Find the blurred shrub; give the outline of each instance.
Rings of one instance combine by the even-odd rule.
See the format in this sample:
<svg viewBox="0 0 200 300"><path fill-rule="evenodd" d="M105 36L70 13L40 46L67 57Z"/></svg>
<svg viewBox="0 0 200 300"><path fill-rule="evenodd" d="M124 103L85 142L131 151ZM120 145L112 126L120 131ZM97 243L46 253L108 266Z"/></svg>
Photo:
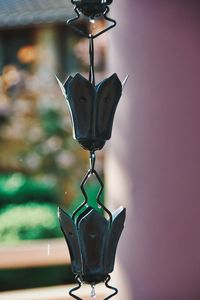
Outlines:
<svg viewBox="0 0 200 300"><path fill-rule="evenodd" d="M34 268L20 269L4 270L0 270L0 291L24 289L52 286L59 285L65 285L73 282L73 277L70 266L52 266L50 267L44 267Z"/></svg>
<svg viewBox="0 0 200 300"><path fill-rule="evenodd" d="M21 173L13 173L15 174L0 175L0 207L6 204L11 203L24 203L28 201L39 202L58 202L58 195L56 191L56 188L54 184L46 183L39 181L37 181L29 177L27 177Z"/></svg>
<svg viewBox="0 0 200 300"><path fill-rule="evenodd" d="M58 237L62 236L59 226L58 222L57 213L57 206L53 204L28 203L26 204L14 205L9 205L0 210L0 242L15 243L24 240L52 238Z"/></svg>

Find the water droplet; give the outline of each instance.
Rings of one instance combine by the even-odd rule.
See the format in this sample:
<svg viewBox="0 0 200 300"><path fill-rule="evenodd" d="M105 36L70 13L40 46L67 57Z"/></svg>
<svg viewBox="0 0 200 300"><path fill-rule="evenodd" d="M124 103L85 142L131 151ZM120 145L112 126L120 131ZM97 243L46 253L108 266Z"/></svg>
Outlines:
<svg viewBox="0 0 200 300"><path fill-rule="evenodd" d="M96 296L95 285L91 285L91 295L90 293L91 298L96 298Z"/></svg>
<svg viewBox="0 0 200 300"><path fill-rule="evenodd" d="M98 208L101 209L102 208L101 205L98 205Z"/></svg>

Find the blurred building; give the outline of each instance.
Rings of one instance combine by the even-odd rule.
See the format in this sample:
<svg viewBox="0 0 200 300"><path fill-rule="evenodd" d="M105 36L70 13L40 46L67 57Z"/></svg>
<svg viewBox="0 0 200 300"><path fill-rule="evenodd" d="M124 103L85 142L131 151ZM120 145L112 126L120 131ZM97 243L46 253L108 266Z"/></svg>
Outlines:
<svg viewBox="0 0 200 300"><path fill-rule="evenodd" d="M51 157L46 163L46 172L60 175L64 168L68 168L73 165L74 160L69 153L57 151L64 148L65 143L69 149L69 143L64 141L65 132L71 136L70 122L63 107L64 103L62 96L55 79L56 74L62 81L70 74L77 72L88 72L88 42L66 25L66 21L74 14L72 2L65 0L52 1L48 0L39 1L35 0L0 0L0 95L1 99L0 106L0 141L2 150L0 156L0 171L33 171L41 174L41 162L45 163L45 159L49 153ZM104 69L104 63L105 51L104 42L100 41L96 59L96 69L100 74ZM27 159L23 151L25 139L29 144L29 154L33 149L35 154ZM22 154L23 160L15 160ZM57 168L59 172L55 172Z"/></svg>
<svg viewBox="0 0 200 300"><path fill-rule="evenodd" d="M67 118L67 114L62 114L64 102L55 79L56 74L62 81L70 73L82 69L82 64L81 59L74 50L78 44L82 42L80 37L66 26L66 21L73 13L73 7L69 1L62 0L54 1L47 0L43 1L32 0L28 1L0 0L0 94L1 98L0 107L0 141L1 145L0 166L1 173L24 172L46 173L51 174L51 170L57 170L56 174L59 176L61 166L69 167L73 160L66 152L62 153L58 151L63 145L62 136L65 141L70 133L70 123ZM51 164L49 159L51 155ZM22 155L21 159L18 157ZM65 162L63 165L63 158Z"/></svg>
<svg viewBox="0 0 200 300"><path fill-rule="evenodd" d="M57 216L57 204L72 210L74 205L82 200L78 183L81 179L88 163L88 156L72 138L70 118L61 92L54 75L57 75L62 82L70 74L77 72L88 73L88 41L66 26L66 22L74 13L70 0L0 0L0 150L0 244L5 246L19 244L24 240L35 240L57 238L61 236ZM56 274L67 276L71 273L58 269L51 272L52 283L43 282L40 270L36 270L36 277L40 278L38 283L33 277L34 270L30 269L31 274L24 272L22 277L17 279L12 269L5 272L0 265L0 290L4 290L51 285L63 283L61 279L57 280ZM105 53L105 42L99 38L95 63L98 74L102 73L104 69ZM88 192L95 197L98 187L92 185L88 187ZM47 266L52 263L48 260ZM5 280L7 275L10 280ZM39 267L37 261L35 267ZM103 26L100 21L99 26ZM86 27L82 21L82 25Z"/></svg>
<svg viewBox="0 0 200 300"><path fill-rule="evenodd" d="M60 0L56 1L46 0L41 1L33 0L24 1L0 0L0 71L1 73L5 65L12 64L25 68L38 69L44 68L49 70L54 69L61 72L73 67L72 65L76 61L70 58L68 43L73 43L68 27L65 25L66 21L73 12L73 8L70 1Z"/></svg>

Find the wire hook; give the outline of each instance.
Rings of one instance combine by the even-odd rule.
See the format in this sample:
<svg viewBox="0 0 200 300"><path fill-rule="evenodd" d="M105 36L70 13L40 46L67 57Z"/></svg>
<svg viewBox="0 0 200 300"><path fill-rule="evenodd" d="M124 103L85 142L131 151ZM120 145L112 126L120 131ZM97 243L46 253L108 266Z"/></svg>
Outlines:
<svg viewBox="0 0 200 300"><path fill-rule="evenodd" d="M110 9L107 5L106 9L103 14L104 19L109 22L112 23L111 25L99 32L93 35L92 33L87 33L79 28L72 23L74 23L79 20L80 16L80 13L77 7L75 5L74 9L76 16L68 20L67 23L70 26L77 32L83 36L89 39L92 37L94 39L106 32L113 28L117 25L117 22L113 19L109 17L108 16L109 11L110 13Z"/></svg>
<svg viewBox="0 0 200 300"><path fill-rule="evenodd" d="M96 159L96 156L95 151L91 151L90 154L90 170L92 174L94 171Z"/></svg>

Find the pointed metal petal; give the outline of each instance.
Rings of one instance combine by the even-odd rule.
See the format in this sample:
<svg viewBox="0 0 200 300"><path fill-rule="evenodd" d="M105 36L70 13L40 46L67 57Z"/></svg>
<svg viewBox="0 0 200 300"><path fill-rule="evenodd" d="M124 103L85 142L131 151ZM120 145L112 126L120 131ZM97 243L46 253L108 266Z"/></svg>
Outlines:
<svg viewBox="0 0 200 300"><path fill-rule="evenodd" d="M65 90L67 91L68 86L71 81L71 79L72 81L74 77L70 75L65 82L64 85Z"/></svg>
<svg viewBox="0 0 200 300"><path fill-rule="evenodd" d="M89 283L98 283L105 280L107 276L106 271L104 267L104 262L106 253L105 252L108 238L109 234L109 222L102 216L93 209L92 208L80 221L78 230L79 234L82 253L83 267L83 280Z"/></svg>
<svg viewBox="0 0 200 300"><path fill-rule="evenodd" d="M118 74L113 74L112 76L106 79L99 84L96 88L97 95L96 96L96 136L100 139L106 140L110 139L111 136L114 117L117 106L122 93L122 85L117 75Z"/></svg>
<svg viewBox="0 0 200 300"><path fill-rule="evenodd" d="M106 265L108 273L111 273L113 270L114 266L115 258L117 247L124 225L126 214L126 209L122 207L120 207L113 215L113 220L112 224L108 241L107 251L106 260Z"/></svg>
<svg viewBox="0 0 200 300"><path fill-rule="evenodd" d="M129 78L129 75L127 75L122 83L122 89L123 91Z"/></svg>
<svg viewBox="0 0 200 300"><path fill-rule="evenodd" d="M58 83L65 98L67 98L67 95L64 87L62 83L55 74L55 77Z"/></svg>
<svg viewBox="0 0 200 300"><path fill-rule="evenodd" d="M82 272L82 267L81 252L80 247L79 240L76 227L70 216L66 213L60 208L59 207L58 213L61 229L65 237L68 246L71 259L72 269L72 271L76 274L81 274Z"/></svg>
<svg viewBox="0 0 200 300"><path fill-rule="evenodd" d="M82 212L81 212L76 221L76 226L79 226L80 221L84 218L82 217L85 217L85 215L87 215L93 208L90 206L89 206Z"/></svg>
<svg viewBox="0 0 200 300"><path fill-rule="evenodd" d="M75 138L79 141L87 139L91 139L92 135L93 116L94 104L94 97L95 93L94 88L91 83L80 74L76 74L74 78L69 81L65 86L68 101L70 106L73 123Z"/></svg>

